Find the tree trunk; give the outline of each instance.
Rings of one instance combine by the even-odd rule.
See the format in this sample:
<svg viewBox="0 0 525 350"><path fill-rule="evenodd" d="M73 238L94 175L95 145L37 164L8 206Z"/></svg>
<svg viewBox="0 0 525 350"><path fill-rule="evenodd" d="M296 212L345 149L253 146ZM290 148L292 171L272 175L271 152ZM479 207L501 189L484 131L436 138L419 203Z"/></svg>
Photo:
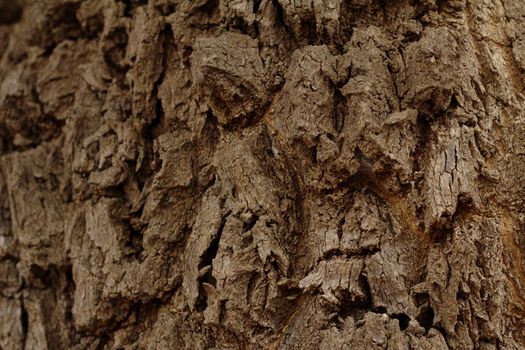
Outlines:
<svg viewBox="0 0 525 350"><path fill-rule="evenodd" d="M525 349L525 59L525 5L517 0L0 0L0 349Z"/></svg>

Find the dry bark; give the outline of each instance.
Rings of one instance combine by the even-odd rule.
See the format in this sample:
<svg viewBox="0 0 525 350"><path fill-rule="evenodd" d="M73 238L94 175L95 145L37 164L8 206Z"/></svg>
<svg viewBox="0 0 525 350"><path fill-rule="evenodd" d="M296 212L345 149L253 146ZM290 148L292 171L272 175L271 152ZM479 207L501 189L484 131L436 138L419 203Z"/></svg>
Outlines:
<svg viewBox="0 0 525 350"><path fill-rule="evenodd" d="M525 6L518 0L29 0L0 0L0 349L525 349L525 191Z"/></svg>

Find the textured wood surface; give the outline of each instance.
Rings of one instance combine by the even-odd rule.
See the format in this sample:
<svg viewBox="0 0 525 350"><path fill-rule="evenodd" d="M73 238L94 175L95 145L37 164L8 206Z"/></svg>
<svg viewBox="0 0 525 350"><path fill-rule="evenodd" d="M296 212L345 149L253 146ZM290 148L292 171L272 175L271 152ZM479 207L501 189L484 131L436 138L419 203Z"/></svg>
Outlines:
<svg viewBox="0 0 525 350"><path fill-rule="evenodd" d="M520 0L21 0L0 0L0 349L415 349L525 349L525 5Z"/></svg>

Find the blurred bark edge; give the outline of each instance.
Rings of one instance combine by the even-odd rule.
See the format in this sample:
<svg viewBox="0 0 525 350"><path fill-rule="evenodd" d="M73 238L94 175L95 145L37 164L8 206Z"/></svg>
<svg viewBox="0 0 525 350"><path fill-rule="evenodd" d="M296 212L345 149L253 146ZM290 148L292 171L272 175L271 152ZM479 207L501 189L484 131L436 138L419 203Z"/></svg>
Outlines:
<svg viewBox="0 0 525 350"><path fill-rule="evenodd" d="M0 25L11 24L17 22L21 18L22 12L22 7L19 1L15 0L0 0Z"/></svg>

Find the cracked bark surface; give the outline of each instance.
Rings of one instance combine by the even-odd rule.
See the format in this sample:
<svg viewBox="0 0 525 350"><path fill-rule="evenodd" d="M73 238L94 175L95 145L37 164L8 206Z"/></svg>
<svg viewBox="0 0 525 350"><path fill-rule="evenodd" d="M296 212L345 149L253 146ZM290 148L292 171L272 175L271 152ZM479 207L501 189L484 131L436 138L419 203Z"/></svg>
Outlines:
<svg viewBox="0 0 525 350"><path fill-rule="evenodd" d="M0 0L0 349L525 349L525 157L525 10L521 0L197 0Z"/></svg>

